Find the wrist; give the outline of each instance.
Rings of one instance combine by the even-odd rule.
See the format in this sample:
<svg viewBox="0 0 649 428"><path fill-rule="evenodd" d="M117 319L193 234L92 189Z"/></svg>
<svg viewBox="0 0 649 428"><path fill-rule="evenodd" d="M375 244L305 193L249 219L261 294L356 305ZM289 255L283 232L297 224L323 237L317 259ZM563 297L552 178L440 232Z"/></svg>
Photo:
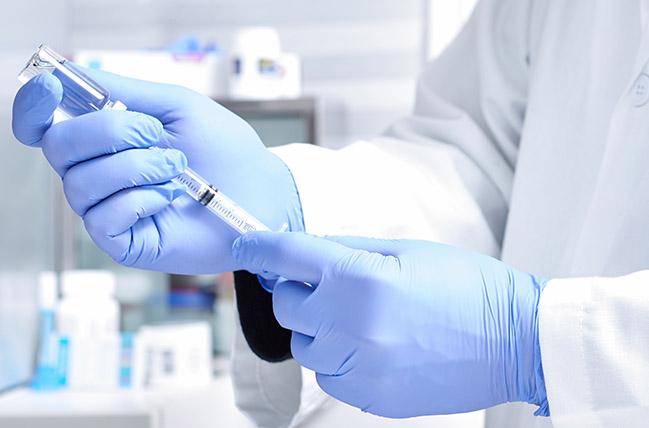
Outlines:
<svg viewBox="0 0 649 428"><path fill-rule="evenodd" d="M288 231L295 232L304 232L305 230L302 206L299 191L293 175L290 169L283 160L273 154L282 165L287 177L287 186L289 190L287 209L287 217Z"/></svg>
<svg viewBox="0 0 649 428"><path fill-rule="evenodd" d="M270 150L265 149L265 155L268 159L265 166L267 179L271 181L270 189L273 194L272 203L274 205L267 210L275 213L275 223L266 225L272 230L279 231L281 227L284 231L298 232L303 232L305 228L304 223L302 205L297 185L292 172L286 163L278 156ZM279 219L280 223L276 223Z"/></svg>
<svg viewBox="0 0 649 428"><path fill-rule="evenodd" d="M539 406L534 415L541 416L549 416L549 412L540 349L538 308L541 294L548 280L529 274L519 274L523 276L516 283L515 291L516 307L515 327L516 331L514 335L517 339L515 355L516 359L516 394L511 401L520 401Z"/></svg>
<svg viewBox="0 0 649 428"><path fill-rule="evenodd" d="M302 207L296 182L290 169L284 162L284 161L274 154L272 154L281 165L285 183L285 187L288 193L286 199L286 219L287 231L294 232L304 232L305 230ZM271 294L274 287L279 278L274 276L265 277L257 275L258 280L263 289Z"/></svg>

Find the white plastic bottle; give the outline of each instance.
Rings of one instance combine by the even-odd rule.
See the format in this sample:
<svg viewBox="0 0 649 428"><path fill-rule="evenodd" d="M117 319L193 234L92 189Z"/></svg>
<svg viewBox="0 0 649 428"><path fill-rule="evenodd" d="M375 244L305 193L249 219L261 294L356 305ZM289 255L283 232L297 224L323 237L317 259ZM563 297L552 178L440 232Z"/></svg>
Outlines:
<svg viewBox="0 0 649 428"><path fill-rule="evenodd" d="M62 299L59 304L57 314L57 327L59 334L69 339L69 353L67 379L69 387L83 389L106 389L118 387L120 344L119 326L120 312L118 303L114 297L116 284L114 275L107 271L78 270L62 272Z"/></svg>

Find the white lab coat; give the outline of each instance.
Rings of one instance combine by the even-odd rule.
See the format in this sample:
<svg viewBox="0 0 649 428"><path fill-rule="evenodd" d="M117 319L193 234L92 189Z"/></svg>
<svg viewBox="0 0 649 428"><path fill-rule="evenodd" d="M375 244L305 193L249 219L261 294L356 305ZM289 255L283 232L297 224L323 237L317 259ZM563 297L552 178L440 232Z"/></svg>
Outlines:
<svg viewBox="0 0 649 428"><path fill-rule="evenodd" d="M343 234L426 239L452 243L496 255L517 268L550 278L573 278L550 281L540 303L540 341L552 419L532 417L532 406L512 403L487 411L488 427L559 427L649 426L649 271L649 229L649 32L646 25L646 0L483 0L454 44L421 75L413 114L392 125L383 136L335 151L304 145L289 145L275 150L292 170L302 199L306 231L316 234ZM261 426L382 426L395 423L348 409L319 393L311 377L294 363L268 364L254 357L239 334L234 361L234 382L239 406ZM631 276L604 280L634 272Z"/></svg>

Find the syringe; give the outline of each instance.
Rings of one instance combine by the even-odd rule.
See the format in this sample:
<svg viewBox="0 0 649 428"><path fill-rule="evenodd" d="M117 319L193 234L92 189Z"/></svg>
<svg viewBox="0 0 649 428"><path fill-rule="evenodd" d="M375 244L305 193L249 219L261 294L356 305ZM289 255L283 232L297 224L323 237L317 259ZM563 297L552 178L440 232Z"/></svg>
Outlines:
<svg viewBox="0 0 649 428"><path fill-rule="evenodd" d="M118 100L111 100L109 91L77 69L71 67L66 58L58 54L46 45L41 45L17 77L24 84L37 74L52 73L61 81L63 88L63 98L55 113L54 121L61 121L87 113L104 109L127 110L126 106ZM185 186L187 194L217 216L234 229L240 233L244 233L252 231L266 231L270 229L207 181L191 169L187 168L184 173L172 180Z"/></svg>

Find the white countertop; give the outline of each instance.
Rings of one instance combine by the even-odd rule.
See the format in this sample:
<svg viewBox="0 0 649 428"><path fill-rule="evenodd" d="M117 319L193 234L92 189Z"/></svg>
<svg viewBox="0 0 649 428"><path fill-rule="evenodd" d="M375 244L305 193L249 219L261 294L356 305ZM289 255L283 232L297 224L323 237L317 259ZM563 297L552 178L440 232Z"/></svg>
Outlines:
<svg viewBox="0 0 649 428"><path fill-rule="evenodd" d="M0 428L62 427L74 428L79 427L89 428L109 426L115 428L184 428L189 426L193 428L222 427L247 428L252 426L236 408L229 376L221 375L216 377L210 385L205 387L168 390L145 391L120 390L101 392L86 392L65 390L53 392L41 392L26 388L17 389L0 395Z"/></svg>

